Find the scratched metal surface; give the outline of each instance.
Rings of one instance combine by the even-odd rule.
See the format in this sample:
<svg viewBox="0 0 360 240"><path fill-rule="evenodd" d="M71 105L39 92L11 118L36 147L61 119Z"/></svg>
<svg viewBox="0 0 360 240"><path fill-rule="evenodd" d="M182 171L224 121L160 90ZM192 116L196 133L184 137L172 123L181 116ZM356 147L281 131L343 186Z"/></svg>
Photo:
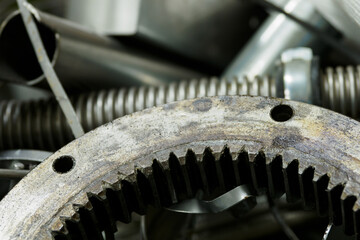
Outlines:
<svg viewBox="0 0 360 240"><path fill-rule="evenodd" d="M352 205L355 201L354 211L358 210L359 202L355 197L359 195L360 153L360 126L358 122L334 112L306 104L281 99L241 96L224 96L181 101L146 110L120 118L96 129L73 141L52 155L29 174L0 202L0 239L50 239L56 235L67 235L70 239L75 237L67 224L71 222L79 225L87 217L78 213L78 209L85 209L91 212L95 207L89 199L94 196L106 205L109 190L122 192L123 180L139 186L141 194L134 200L139 203L139 207L127 210L143 212L140 203L158 206L169 205L189 196L196 190L193 179L199 177L202 187L211 192L211 186L207 168L203 166L206 149L211 148L211 153L216 164L227 159L234 163L239 164L241 152L248 155L250 180L259 195L267 189L275 197L285 191L289 201L299 198L303 200L305 208L315 209L321 214L330 214L339 224L343 222L348 233L353 234L359 224L353 216ZM242 182L241 171L235 173L233 183L229 184L228 175L234 174L227 171L219 165L223 172L213 177L217 179L216 187L221 193ZM275 122L270 115L271 109L280 104L289 105L295 114L287 122ZM76 164L68 173L60 174L53 171L53 161L64 155L72 156ZM184 167L184 192L177 186L169 161L169 153L177 157L178 164ZM152 197L142 195L139 179L139 172L148 180L153 193ZM191 154L197 160L201 177L191 173L191 167L187 166ZM155 172L154 164L160 164L164 173ZM157 179L162 173L164 177L164 189ZM281 165L272 164L280 155ZM298 163L295 174L289 168ZM79 232L80 236L88 236L87 230ZM278 182L276 173L281 175L283 182ZM345 184L343 191L334 191L339 188ZM105 222L110 220L98 218ZM105 230L100 226L99 231Z"/></svg>

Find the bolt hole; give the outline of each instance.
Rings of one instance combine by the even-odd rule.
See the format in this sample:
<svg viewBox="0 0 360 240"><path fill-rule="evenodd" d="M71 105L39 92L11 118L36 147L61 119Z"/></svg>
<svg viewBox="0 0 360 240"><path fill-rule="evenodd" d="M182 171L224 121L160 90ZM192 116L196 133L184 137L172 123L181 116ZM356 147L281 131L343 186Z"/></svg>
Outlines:
<svg viewBox="0 0 360 240"><path fill-rule="evenodd" d="M277 106L276 106L271 110L270 115L272 119L278 122L284 122L292 118L293 114L294 114L293 110L290 106L286 105L279 105Z"/></svg>
<svg viewBox="0 0 360 240"><path fill-rule="evenodd" d="M53 166L53 170L58 173L61 174L63 174L69 172L73 168L75 164L75 160L73 157L69 156L61 156L54 161Z"/></svg>

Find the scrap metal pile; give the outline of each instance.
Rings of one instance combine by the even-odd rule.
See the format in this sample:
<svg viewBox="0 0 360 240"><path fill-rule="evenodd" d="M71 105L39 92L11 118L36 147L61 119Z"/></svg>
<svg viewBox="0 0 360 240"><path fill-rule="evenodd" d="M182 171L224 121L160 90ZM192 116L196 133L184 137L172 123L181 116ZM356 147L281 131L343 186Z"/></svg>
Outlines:
<svg viewBox="0 0 360 240"><path fill-rule="evenodd" d="M80 0L54 1L50 0L16 1L0 0L0 145L0 239L130 239L192 240L205 239L320 239L327 240L360 238L360 67L360 3L355 0L340 2L333 0L325 2L306 0L224 0L218 1L196 0L114 0L110 1Z"/></svg>

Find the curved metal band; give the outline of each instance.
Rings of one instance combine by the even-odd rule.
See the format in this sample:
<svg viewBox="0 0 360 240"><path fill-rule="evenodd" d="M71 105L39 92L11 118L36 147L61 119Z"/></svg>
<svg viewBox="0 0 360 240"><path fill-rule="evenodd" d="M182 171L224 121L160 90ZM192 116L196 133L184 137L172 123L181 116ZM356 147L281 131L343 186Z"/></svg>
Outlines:
<svg viewBox="0 0 360 240"><path fill-rule="evenodd" d="M176 156L180 165L188 165L190 156L201 165L207 153L203 151L211 147L211 156L221 163L224 156L234 162L240 162L238 154L246 151L250 166L251 178L258 195L267 187L272 191L280 188L275 184L280 184L274 177L273 170L284 176L285 186L281 184L289 199L299 194L305 205L316 207L319 213L327 212L328 201L334 200L333 205L329 205L330 213L341 219L350 233L357 229L359 222L354 222L353 213L357 214L360 202L354 197L359 195L360 163L360 124L356 121L336 113L317 107L287 100L259 97L229 97L228 96L181 101L150 109L121 118L100 127L75 140L52 155L29 174L0 202L0 239L22 238L27 239L52 239L51 231L67 234L68 230L64 224L68 220L76 224L83 215L78 212L80 208L92 209L97 207L88 199L96 195L96 201L102 201L106 203L109 192L124 188L124 181L131 182L138 186L144 184L139 180L149 179L150 188L158 191L153 204L167 205L176 203L180 193L167 174L170 162L169 157ZM281 122L276 121L269 115L277 105L289 105L295 114L288 120ZM54 171L54 164L65 156L71 156L74 160L74 166L62 175ZM226 182L227 176L222 173L217 176L220 183L219 188L223 191L229 187ZM199 175L193 173L186 182L190 190L193 183L191 179ZM337 187L347 182L342 192L337 191ZM128 195L120 193L117 197L127 199ZM200 167L199 173L202 177L207 175ZM166 191L168 198L161 197ZM314 199L308 198L311 191ZM236 184L241 181L235 176ZM341 207L344 213L341 217ZM300 181L300 185L293 184Z"/></svg>

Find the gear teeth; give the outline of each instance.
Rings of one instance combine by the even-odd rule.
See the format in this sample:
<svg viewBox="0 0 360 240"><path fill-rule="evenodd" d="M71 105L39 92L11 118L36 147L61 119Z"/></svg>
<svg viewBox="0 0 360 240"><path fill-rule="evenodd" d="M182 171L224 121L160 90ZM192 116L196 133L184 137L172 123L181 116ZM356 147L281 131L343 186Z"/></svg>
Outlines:
<svg viewBox="0 0 360 240"><path fill-rule="evenodd" d="M89 239L87 235L84 227L81 221L77 221L70 219L72 220L65 220L65 223L67 227L71 237L71 239L82 239L86 240Z"/></svg>
<svg viewBox="0 0 360 240"><path fill-rule="evenodd" d="M219 186L219 192L222 193L226 191L226 188L224 175L222 170L221 161L223 157L224 159L224 151L226 151L226 147L224 147L221 151L215 152L213 152L213 155L215 159L215 163L216 175L218 180ZM231 172L228 173L231 174ZM211 152L211 149L210 150Z"/></svg>
<svg viewBox="0 0 360 240"><path fill-rule="evenodd" d="M55 233L54 235L53 233L53 238L56 240L72 240L70 235L68 234L62 233L58 233L60 234Z"/></svg>
<svg viewBox="0 0 360 240"><path fill-rule="evenodd" d="M236 187L237 182L236 179L233 161L233 158L228 147L224 147L219 159L219 171L221 174L221 180L222 178L224 183L225 189L225 191L228 191Z"/></svg>
<svg viewBox="0 0 360 240"><path fill-rule="evenodd" d="M272 198L277 198L281 197L284 194L285 190L284 181L283 170L283 166L282 168L283 162L282 157L281 155L277 155L270 163L266 164L266 170L268 178L268 181L269 193Z"/></svg>
<svg viewBox="0 0 360 240"><path fill-rule="evenodd" d="M300 198L300 186L298 174L299 170L299 164L298 160L294 160L285 168L287 169L283 169L284 181L285 190L287 202L293 203L299 200Z"/></svg>
<svg viewBox="0 0 360 240"><path fill-rule="evenodd" d="M241 180L239 170L239 158L238 160L239 153L235 154L233 154L232 157L232 166L234 174L235 180L236 187L237 186L241 185Z"/></svg>
<svg viewBox="0 0 360 240"><path fill-rule="evenodd" d="M107 189L106 194L106 196L109 204L112 208L112 214L116 220L119 220L123 222L128 223L131 221L131 216L126 200L124 196L123 188L119 189L111 189L113 188Z"/></svg>
<svg viewBox="0 0 360 240"><path fill-rule="evenodd" d="M68 229L70 228L67 225L67 221L71 219L71 217L60 217L60 220L64 226L62 233L66 236L66 239L75 239L72 237L78 235L75 233L70 233L70 231L68 230L74 230L72 229Z"/></svg>
<svg viewBox="0 0 360 240"><path fill-rule="evenodd" d="M79 208L79 214L81 217L81 221L83 226L87 233L88 237L88 239L99 240L103 240L103 237L101 233L101 229L97 226L100 226L97 224L99 224L97 220L94 212L93 209Z"/></svg>
<svg viewBox="0 0 360 240"><path fill-rule="evenodd" d="M220 191L220 185L218 176L217 171L215 156L213 154L211 149L207 148L206 148L204 152L199 166L202 182L206 182L208 184L205 184L203 189L205 193L206 196L210 196L218 194Z"/></svg>
<svg viewBox="0 0 360 240"><path fill-rule="evenodd" d="M344 233L348 235L353 235L355 232L354 224L353 211L353 207L356 201L356 197L354 196L345 196L345 193L343 193L341 197L341 201L342 219L343 223Z"/></svg>
<svg viewBox="0 0 360 240"><path fill-rule="evenodd" d="M141 195L145 198L145 202L152 204L156 207L160 207L161 205L161 203L156 190L151 184L150 175L146 176L142 171L138 170L137 169L137 173L136 177L139 188Z"/></svg>
<svg viewBox="0 0 360 240"><path fill-rule="evenodd" d="M151 172L152 171L145 170L147 171L137 173L139 178L140 178L142 186L141 191L141 193L147 196L148 196L151 201L150 203L154 205L154 206L158 208L162 206L161 204L161 200L159 194L155 181L154 176Z"/></svg>
<svg viewBox="0 0 360 240"><path fill-rule="evenodd" d="M65 223L63 223L62 219L59 219L59 222L61 222L60 226L61 225L60 229L51 232L52 237L56 240L71 240L68 230Z"/></svg>
<svg viewBox="0 0 360 240"><path fill-rule="evenodd" d="M310 167L308 167L299 175L300 189L301 197L304 209L306 210L310 210L315 209L315 198L313 182L314 172L314 168Z"/></svg>
<svg viewBox="0 0 360 240"><path fill-rule="evenodd" d="M203 183L201 177L201 175L198 163L197 158L195 154L192 150L188 150L185 157L186 158L185 167L186 165L186 170L188 174L190 181L190 183L192 187L192 191L194 196L199 189L204 189Z"/></svg>
<svg viewBox="0 0 360 240"><path fill-rule="evenodd" d="M185 174L187 177L187 175L183 170L182 166L180 164L179 160L174 153L170 153L169 158L169 162L170 176L171 176L176 195L178 201L181 201L187 199L187 197L191 197L192 195L188 177L186 180Z"/></svg>
<svg viewBox="0 0 360 240"><path fill-rule="evenodd" d="M105 233L106 239L111 236L112 236L115 231L116 233L116 226L112 220L112 216L108 214L108 210L107 209L104 205L102 201L102 199L95 195L91 195L90 194L89 199L93 207L94 212L99 225L100 225L100 229L102 229Z"/></svg>
<svg viewBox="0 0 360 240"><path fill-rule="evenodd" d="M67 238L72 239L76 239L83 238L85 235L84 230L85 232L85 230L80 222L80 216L78 210L80 209L76 206L71 204L67 204L62 210L59 220L60 220L57 225L59 229L61 230L56 232L60 234L61 235L66 235Z"/></svg>
<svg viewBox="0 0 360 240"><path fill-rule="evenodd" d="M354 227L356 239L360 239L360 210L356 210L358 211L354 211L353 214Z"/></svg>
<svg viewBox="0 0 360 240"><path fill-rule="evenodd" d="M104 196L101 201L103 206L104 206L105 211L108 218L110 220L112 231L116 232L117 230L116 223L117 219L112 209L112 205L111 207L109 200L106 196L106 195L109 190L110 189L108 189L104 191Z"/></svg>
<svg viewBox="0 0 360 240"><path fill-rule="evenodd" d="M169 199L165 199L165 202L164 201L161 197L159 193L159 191L157 187L156 182L154 178L154 174L153 176L152 174L147 177L148 181L149 179L151 189L152 191L153 197L154 195L155 205L157 207L162 207L163 202L164 203L167 204L166 202L171 202L167 200Z"/></svg>
<svg viewBox="0 0 360 240"><path fill-rule="evenodd" d="M250 169L250 162L248 152L247 152L244 147L239 153L236 162L237 160L237 170L239 174L239 178L240 184L247 184L252 185L252 181Z"/></svg>
<svg viewBox="0 0 360 240"><path fill-rule="evenodd" d="M254 186L254 187L259 195L267 192L268 182L267 183L266 162L266 158L264 152L261 151L257 154L251 154L250 157L250 167L252 179Z"/></svg>
<svg viewBox="0 0 360 240"><path fill-rule="evenodd" d="M345 186L342 184L338 185L337 185L330 190L327 191L328 196L329 200L329 217L335 226L338 226L342 224L342 217L341 196L343 192Z"/></svg>
<svg viewBox="0 0 360 240"><path fill-rule="evenodd" d="M168 181L171 180L167 178L164 168L160 163L160 162L156 160L153 160L152 169L152 177L153 181L151 181L151 183L153 182L158 194L161 202L162 207L163 206L168 206L176 202L176 199L174 199L174 195L170 185Z"/></svg>
<svg viewBox="0 0 360 240"><path fill-rule="evenodd" d="M168 185L168 189L171 195L172 204L173 203L177 203L178 201L176 193L170 172L170 169L168 163L169 165L168 161L164 162L163 163L163 164L167 164L167 167L166 165L164 172L165 170L165 174L167 181Z"/></svg>
<svg viewBox="0 0 360 240"><path fill-rule="evenodd" d="M133 211L139 214L145 214L146 212L146 208L144 203L141 199L141 195L135 182L134 184L126 180L122 180L124 181L121 181L121 187L123 195L128 197L126 199L124 196L125 204L122 204L122 212L128 212L125 216L129 216L131 211Z"/></svg>
<svg viewBox="0 0 360 240"><path fill-rule="evenodd" d="M167 206L178 201L194 196L198 190L207 186L208 195L205 197L211 197L229 190L238 185L245 184L249 185L252 190L256 190L260 195L269 191L271 198L280 198L285 192L288 202L294 202L301 199L305 209L316 209L320 217L328 214L334 225L344 224L344 232L349 235L359 234L359 229L354 226L360 225L360 210L354 207L356 196L346 195L344 189L346 185L331 185L329 174L321 175L312 167L303 168L299 172L299 162L295 159L289 163L283 159L282 155L270 152L267 156L263 151L253 151L249 154L244 148L236 155L231 153L230 149L226 145L222 150L218 147L215 152L207 147L202 153L198 150L189 150L179 158L172 152L166 161L153 160L152 165L142 169L137 168L128 176L106 176L101 185L92 185L88 194L77 198L78 204L70 205L63 209L61 216L70 216L65 218L60 218L61 222L57 222L52 234L55 239L103 239L104 232L106 239L113 239L117 220L127 223L131 221L131 213L134 211L140 214L145 214L147 205L151 204L157 207Z"/></svg>
<svg viewBox="0 0 360 240"><path fill-rule="evenodd" d="M138 214L145 214L146 212L147 203L145 202L144 202L143 198L139 189L138 183L136 182L134 182L133 185L134 192L138 200L139 211Z"/></svg>
<svg viewBox="0 0 360 240"><path fill-rule="evenodd" d="M329 182L329 177L328 175L324 175L319 178L313 180L313 186L315 194L316 209L319 216L324 216L328 215L329 205L329 201L326 190L328 186Z"/></svg>
<svg viewBox="0 0 360 240"><path fill-rule="evenodd" d="M181 170L184 178L185 183L186 191L188 198L191 198L195 196L196 194L197 193L193 191L193 188L191 184L191 179L188 171L187 170L188 166L187 168L186 161L186 157L182 157L178 158L176 157L178 160L181 166ZM177 156L175 153L174 156ZM186 154L182 155L185 156L186 156Z"/></svg>

